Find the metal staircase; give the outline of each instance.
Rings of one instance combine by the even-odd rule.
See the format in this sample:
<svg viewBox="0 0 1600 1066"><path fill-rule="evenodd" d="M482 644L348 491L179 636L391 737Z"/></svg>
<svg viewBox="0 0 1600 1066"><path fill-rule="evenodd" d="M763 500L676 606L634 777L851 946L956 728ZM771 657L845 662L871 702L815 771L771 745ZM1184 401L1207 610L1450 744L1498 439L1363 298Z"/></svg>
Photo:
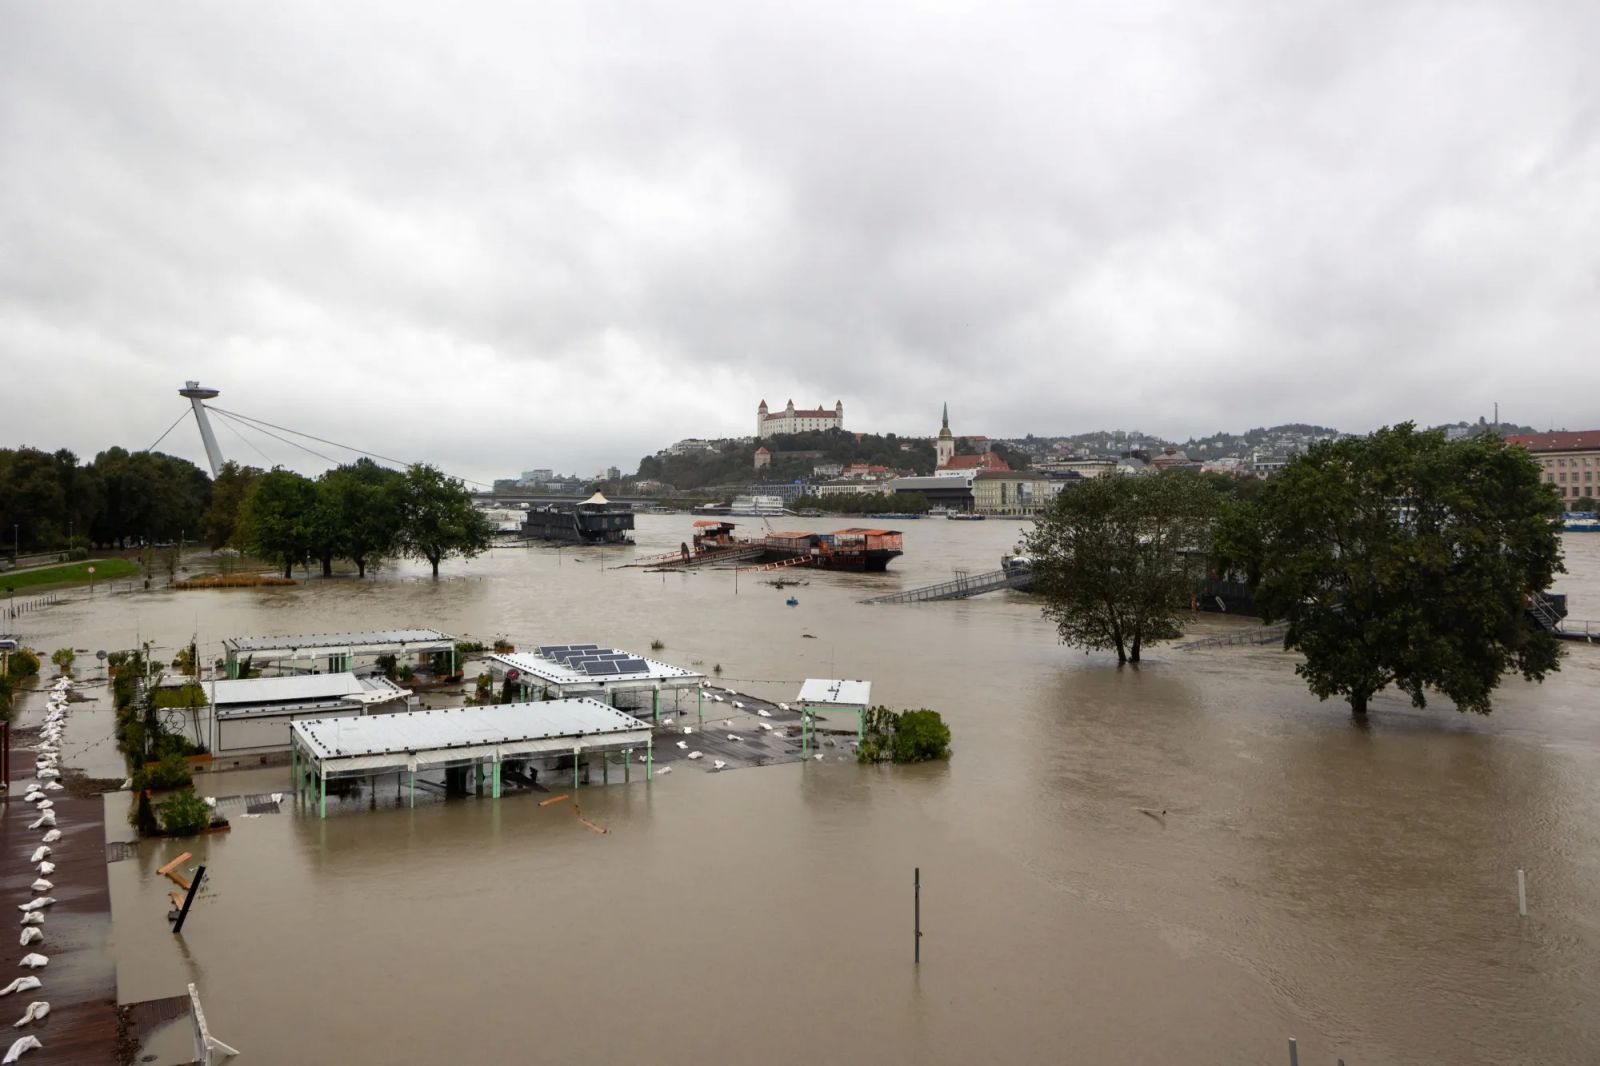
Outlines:
<svg viewBox="0 0 1600 1066"><path fill-rule="evenodd" d="M882 604L923 602L966 598L1008 588L1026 588L1032 584L1033 576L1027 569L1000 570L971 575L961 575L954 580L892 594L874 597L858 601L865 604Z"/></svg>

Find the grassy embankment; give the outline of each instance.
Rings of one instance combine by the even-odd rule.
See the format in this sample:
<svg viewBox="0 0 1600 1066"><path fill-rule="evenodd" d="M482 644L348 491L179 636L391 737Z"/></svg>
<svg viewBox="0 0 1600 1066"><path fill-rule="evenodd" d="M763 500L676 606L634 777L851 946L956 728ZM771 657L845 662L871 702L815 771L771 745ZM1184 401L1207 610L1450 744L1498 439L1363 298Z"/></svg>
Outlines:
<svg viewBox="0 0 1600 1066"><path fill-rule="evenodd" d="M113 557L38 568L0 573L0 589L10 588L18 592L39 587L88 583L92 579L96 581L112 580L137 575L140 571L138 564L126 559ZM90 566L96 567L93 576L87 571Z"/></svg>

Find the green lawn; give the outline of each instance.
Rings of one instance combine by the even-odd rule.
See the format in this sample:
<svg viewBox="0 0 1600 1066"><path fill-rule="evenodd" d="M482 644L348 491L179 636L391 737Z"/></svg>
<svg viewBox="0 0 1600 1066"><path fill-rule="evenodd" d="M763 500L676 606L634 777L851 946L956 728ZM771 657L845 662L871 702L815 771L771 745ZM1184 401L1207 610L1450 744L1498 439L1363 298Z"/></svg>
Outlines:
<svg viewBox="0 0 1600 1066"><path fill-rule="evenodd" d="M95 566L94 580L99 581L122 578L138 574L139 570L137 563L123 558L91 559L92 560L40 568L0 573L0 592L10 587L19 593L39 586L86 583L91 579L87 567Z"/></svg>

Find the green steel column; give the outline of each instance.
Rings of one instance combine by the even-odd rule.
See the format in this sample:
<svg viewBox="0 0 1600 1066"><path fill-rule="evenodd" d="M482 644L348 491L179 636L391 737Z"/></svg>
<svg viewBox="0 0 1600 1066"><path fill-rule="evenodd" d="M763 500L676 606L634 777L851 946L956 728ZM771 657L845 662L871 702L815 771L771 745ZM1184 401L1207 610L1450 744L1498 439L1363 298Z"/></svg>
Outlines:
<svg viewBox="0 0 1600 1066"><path fill-rule="evenodd" d="M326 778L325 774L319 764L319 771L320 811L319 816L324 819L326 815Z"/></svg>
<svg viewBox="0 0 1600 1066"><path fill-rule="evenodd" d="M864 722L865 708L858 710L858 743L864 739Z"/></svg>
<svg viewBox="0 0 1600 1066"><path fill-rule="evenodd" d="M602 753L602 784L606 786L609 782L609 753Z"/></svg>
<svg viewBox="0 0 1600 1066"><path fill-rule="evenodd" d="M298 745L291 740L291 752L292 780L298 781Z"/></svg>
<svg viewBox="0 0 1600 1066"><path fill-rule="evenodd" d="M573 789L579 788L579 761L580 753L574 751L574 758Z"/></svg>
<svg viewBox="0 0 1600 1066"><path fill-rule="evenodd" d="M474 763L476 781L475 788L476 795L481 796L483 792L484 776L483 764L481 760L476 760Z"/></svg>
<svg viewBox="0 0 1600 1066"><path fill-rule="evenodd" d="M492 797L497 800L501 797L501 762L498 755L492 763Z"/></svg>
<svg viewBox="0 0 1600 1066"><path fill-rule="evenodd" d="M697 718L700 726L703 728L704 695L704 688L697 688Z"/></svg>
<svg viewBox="0 0 1600 1066"><path fill-rule="evenodd" d="M415 771L411 770L409 776L409 806L414 809L415 805Z"/></svg>
<svg viewBox="0 0 1600 1066"><path fill-rule="evenodd" d="M451 677L455 676L457 668L456 653L455 645L452 643L450 650Z"/></svg>
<svg viewBox="0 0 1600 1066"><path fill-rule="evenodd" d="M633 749L624 749L624 774L625 784L631 780L631 764L633 753Z"/></svg>
<svg viewBox="0 0 1600 1066"><path fill-rule="evenodd" d="M646 760L647 772L647 784L653 782L653 740L647 740Z"/></svg>
<svg viewBox="0 0 1600 1066"><path fill-rule="evenodd" d="M654 723L659 726L660 694L660 690L658 685L652 689L652 712Z"/></svg>

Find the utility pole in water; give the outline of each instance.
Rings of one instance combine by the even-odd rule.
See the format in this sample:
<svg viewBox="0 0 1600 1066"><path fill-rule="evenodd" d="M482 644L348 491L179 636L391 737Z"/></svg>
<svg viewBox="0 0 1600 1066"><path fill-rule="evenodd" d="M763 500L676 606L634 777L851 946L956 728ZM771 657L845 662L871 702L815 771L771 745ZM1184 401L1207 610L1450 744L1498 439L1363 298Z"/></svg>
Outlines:
<svg viewBox="0 0 1600 1066"><path fill-rule="evenodd" d="M915 867L914 872L914 963L920 966L920 941L923 934L920 928L920 867Z"/></svg>

